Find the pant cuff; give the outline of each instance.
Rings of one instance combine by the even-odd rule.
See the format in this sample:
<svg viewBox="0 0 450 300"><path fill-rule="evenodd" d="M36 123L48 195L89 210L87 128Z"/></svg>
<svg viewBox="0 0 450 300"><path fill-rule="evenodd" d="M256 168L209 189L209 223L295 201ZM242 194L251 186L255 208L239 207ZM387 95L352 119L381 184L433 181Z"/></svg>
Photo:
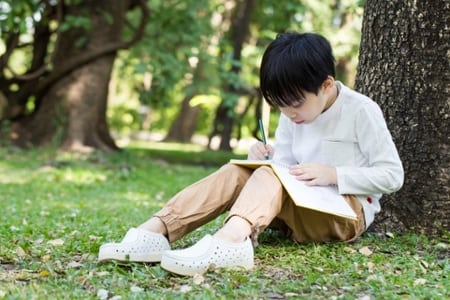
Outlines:
<svg viewBox="0 0 450 300"><path fill-rule="evenodd" d="M237 214L230 214L224 221L224 225L230 219L235 216L241 218L249 223L251 227L251 231L250 238L252 242L253 247L255 248L259 245L258 241L258 237L259 233L260 233L258 224L254 224L248 219L247 218Z"/></svg>

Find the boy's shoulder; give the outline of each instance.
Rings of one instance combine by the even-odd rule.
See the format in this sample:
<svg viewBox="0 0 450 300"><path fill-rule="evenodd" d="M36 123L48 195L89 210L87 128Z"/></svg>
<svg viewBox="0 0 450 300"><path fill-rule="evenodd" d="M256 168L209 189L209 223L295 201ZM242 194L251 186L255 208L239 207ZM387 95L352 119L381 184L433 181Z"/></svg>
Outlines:
<svg viewBox="0 0 450 300"><path fill-rule="evenodd" d="M370 111L374 110L378 110L380 109L378 104L373 100L369 97L361 93L343 85L342 87L342 91L341 91L344 97L344 105L353 111L358 111L362 109L368 110Z"/></svg>

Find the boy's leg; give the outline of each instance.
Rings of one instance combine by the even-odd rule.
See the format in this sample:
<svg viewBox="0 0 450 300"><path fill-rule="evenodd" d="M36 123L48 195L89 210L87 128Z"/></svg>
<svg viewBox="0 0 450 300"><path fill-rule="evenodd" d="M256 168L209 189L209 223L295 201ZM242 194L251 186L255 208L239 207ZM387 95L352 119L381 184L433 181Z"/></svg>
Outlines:
<svg viewBox="0 0 450 300"><path fill-rule="evenodd" d="M346 195L345 199L355 212L357 216L357 220L353 220L317 211L296 206L292 200L285 201L280 213L277 217L286 223L291 231L291 237L295 240L302 243L313 242L351 241L360 236L365 230L365 222L363 208L356 196Z"/></svg>
<svg viewBox="0 0 450 300"><path fill-rule="evenodd" d="M186 234L206 223L212 220L224 212L230 209L244 186L251 175L253 170L230 164L226 164L217 171L197 182L185 188L168 201L164 207L153 216L160 219L166 227L168 239L172 242L182 237Z"/></svg>
<svg viewBox="0 0 450 300"><path fill-rule="evenodd" d="M270 167L261 167L254 172L247 182L236 201L230 210L230 214L226 221L237 216L247 221L251 227L253 241L256 242L258 234L266 228L276 222L283 224L289 229L284 231L289 232L292 238L299 242L319 242L342 241L352 241L361 235L366 229L363 209L357 198L351 194L343 196L355 212L357 216L357 220L353 220L332 215L296 206L289 196ZM227 229L227 222L224 226L221 230Z"/></svg>
<svg viewBox="0 0 450 300"><path fill-rule="evenodd" d="M278 178L270 167L261 167L254 171L231 208L230 213L221 231L227 231L227 227L232 226L232 222L227 222L238 217L245 220L250 224L252 237L253 241L256 243L257 235L270 225L281 210L283 204L287 198L287 194ZM229 232L234 231L230 227Z"/></svg>
<svg viewBox="0 0 450 300"><path fill-rule="evenodd" d="M137 228L131 228L126 234L122 241L118 243L107 243L102 245L99 250L99 261L113 260L126 261L136 261L155 262L160 261L164 251L170 249L169 240L173 241L211 220L230 208L251 174L252 170L229 164L224 166L216 172L184 189L176 195L155 215ZM252 252L247 251L250 255Z"/></svg>
<svg viewBox="0 0 450 300"><path fill-rule="evenodd" d="M202 274L212 267L238 268L251 269L254 265L254 253L252 243L249 235L268 226L281 209L284 193L281 184L270 167L261 167L253 171L243 187L239 189L240 193L234 201L230 201L231 206L230 215L224 225L214 236L208 235L189 248L164 252L161 261L161 267L171 272L182 275Z"/></svg>

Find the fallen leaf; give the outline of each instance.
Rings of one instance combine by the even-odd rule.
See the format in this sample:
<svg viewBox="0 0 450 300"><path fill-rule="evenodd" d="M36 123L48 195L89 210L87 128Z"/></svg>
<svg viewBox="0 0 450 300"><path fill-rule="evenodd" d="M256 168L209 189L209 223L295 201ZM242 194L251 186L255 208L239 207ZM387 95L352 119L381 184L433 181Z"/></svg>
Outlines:
<svg viewBox="0 0 450 300"><path fill-rule="evenodd" d="M73 261L67 264L68 269L69 268L79 268L83 266L81 263L74 261Z"/></svg>
<svg viewBox="0 0 450 300"><path fill-rule="evenodd" d="M62 246L64 244L64 240L62 239L53 239L55 240L50 240L46 243L51 245L54 246Z"/></svg>
<svg viewBox="0 0 450 300"><path fill-rule="evenodd" d="M288 292L283 295L288 298L291 297L297 297L300 295L297 293L292 292Z"/></svg>
<svg viewBox="0 0 450 300"><path fill-rule="evenodd" d="M81 276L82 277L78 277L76 280L76 282L82 285L85 283L87 283L85 282L89 279L87 277Z"/></svg>
<svg viewBox="0 0 450 300"><path fill-rule="evenodd" d="M369 273L373 273L374 271L374 264L373 262L369 262L367 263L368 271Z"/></svg>
<svg viewBox="0 0 450 300"><path fill-rule="evenodd" d="M41 238L37 239L35 242L34 240L34 245L41 245L43 243L44 239L45 238Z"/></svg>
<svg viewBox="0 0 450 300"><path fill-rule="evenodd" d="M51 256L48 254L46 254L42 256L41 260L44 262L46 262L50 260Z"/></svg>
<svg viewBox="0 0 450 300"><path fill-rule="evenodd" d="M203 283L204 283L205 279L204 276L203 276L199 274L195 274L193 278L193 282L194 284L199 285Z"/></svg>
<svg viewBox="0 0 450 300"><path fill-rule="evenodd" d="M83 254L81 257L81 260L86 261L95 261L97 260L97 256L90 253L85 253L87 254Z"/></svg>
<svg viewBox="0 0 450 300"><path fill-rule="evenodd" d="M25 257L27 255L25 251L24 251L22 247L18 246L16 249L16 254L20 257Z"/></svg>
<svg viewBox="0 0 450 300"><path fill-rule="evenodd" d="M373 252L366 246L364 247L363 247L359 249L359 253L360 253L366 256L370 256Z"/></svg>
<svg viewBox="0 0 450 300"><path fill-rule="evenodd" d="M188 285L184 285L180 286L180 292L184 293L188 292L192 290L192 287Z"/></svg>
<svg viewBox="0 0 450 300"><path fill-rule="evenodd" d="M385 281L376 274L372 274L368 276L367 275L366 281L368 282L373 281L381 282Z"/></svg>
<svg viewBox="0 0 450 300"><path fill-rule="evenodd" d="M88 238L90 242L91 241L95 241L99 239L99 237L97 236L91 235L90 234Z"/></svg>
<svg viewBox="0 0 450 300"><path fill-rule="evenodd" d="M139 293L143 291L144 289L137 286L131 286L130 291L134 293Z"/></svg>
<svg viewBox="0 0 450 300"><path fill-rule="evenodd" d="M99 289L97 292L97 297L102 300L108 299L109 292L107 290L103 289Z"/></svg>
<svg viewBox="0 0 450 300"><path fill-rule="evenodd" d="M270 299L285 299L284 295L279 294L274 292L267 292L269 293L265 293L265 296Z"/></svg>
<svg viewBox="0 0 450 300"><path fill-rule="evenodd" d="M424 285L426 283L426 279L420 278L419 278L414 281L414 285Z"/></svg>
<svg viewBox="0 0 450 300"><path fill-rule="evenodd" d="M429 265L426 261L422 260L421 259L420 264L426 269L430 268L429 267Z"/></svg>
<svg viewBox="0 0 450 300"><path fill-rule="evenodd" d="M356 250L350 247L346 246L343 250L349 253L355 253L356 251Z"/></svg>

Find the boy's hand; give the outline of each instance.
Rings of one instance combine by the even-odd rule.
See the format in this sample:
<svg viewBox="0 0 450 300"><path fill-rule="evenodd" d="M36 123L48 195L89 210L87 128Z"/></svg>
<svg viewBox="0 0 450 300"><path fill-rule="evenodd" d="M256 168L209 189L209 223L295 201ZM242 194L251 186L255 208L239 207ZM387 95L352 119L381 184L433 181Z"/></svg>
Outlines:
<svg viewBox="0 0 450 300"><path fill-rule="evenodd" d="M251 146L249 150L248 156L247 158L251 160L263 160L267 158L272 158L274 151L274 150L272 146L268 144L265 145L261 142L257 142Z"/></svg>
<svg viewBox="0 0 450 300"><path fill-rule="evenodd" d="M289 172L293 175L299 180L304 180L306 185L310 186L321 185L319 186L333 185L337 185L337 176L335 167L326 166L316 163L304 163L291 166Z"/></svg>

